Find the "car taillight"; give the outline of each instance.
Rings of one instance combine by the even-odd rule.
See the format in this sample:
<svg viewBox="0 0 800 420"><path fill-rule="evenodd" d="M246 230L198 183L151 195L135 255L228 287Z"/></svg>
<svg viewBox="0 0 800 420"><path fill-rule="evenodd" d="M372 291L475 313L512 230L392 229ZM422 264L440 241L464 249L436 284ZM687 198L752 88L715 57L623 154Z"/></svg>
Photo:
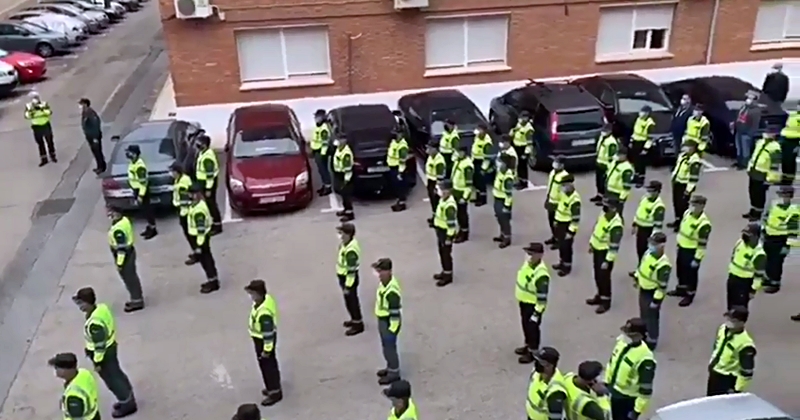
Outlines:
<svg viewBox="0 0 800 420"><path fill-rule="evenodd" d="M102 180L102 188L105 190L113 190L120 189L122 188L121 184L117 181L111 178L107 178Z"/></svg>
<svg viewBox="0 0 800 420"><path fill-rule="evenodd" d="M557 131L558 123L558 117L556 113L551 113L550 135L552 143L553 142L557 142L558 140L558 129Z"/></svg>

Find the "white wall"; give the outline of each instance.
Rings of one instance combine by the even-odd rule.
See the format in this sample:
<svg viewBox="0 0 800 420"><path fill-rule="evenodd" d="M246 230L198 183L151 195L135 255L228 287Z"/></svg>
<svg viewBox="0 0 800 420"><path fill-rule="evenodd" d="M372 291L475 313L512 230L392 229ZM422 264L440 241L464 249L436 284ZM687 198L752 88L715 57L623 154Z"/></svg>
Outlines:
<svg viewBox="0 0 800 420"><path fill-rule="evenodd" d="M783 62L785 73L791 78L789 98L800 99L800 57L777 60L731 63L705 66L693 66L635 71L631 71L658 83L667 82L685 78L717 75L738 77L751 83L760 88L765 75L776 61ZM397 108L397 99L404 95L419 90L410 90L364 94L306 98L271 102L282 102L294 109L305 132L313 128L313 112L318 109L330 109L348 105L372 103L384 103L393 109ZM235 108L254 103L228 103L199 106L177 107L176 118L200 122L212 138L213 147L222 148L225 141L225 132L228 119ZM524 85L527 81L516 81L501 83L473 85L451 86L459 89L481 108L487 113L491 99L504 93L511 89ZM544 81L568 79L586 75L575 75L540 80Z"/></svg>

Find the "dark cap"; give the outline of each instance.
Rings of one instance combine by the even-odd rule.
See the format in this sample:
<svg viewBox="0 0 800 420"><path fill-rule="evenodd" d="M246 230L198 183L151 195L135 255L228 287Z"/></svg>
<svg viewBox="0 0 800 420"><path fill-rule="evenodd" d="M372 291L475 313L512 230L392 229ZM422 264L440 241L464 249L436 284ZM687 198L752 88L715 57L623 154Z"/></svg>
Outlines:
<svg viewBox="0 0 800 420"><path fill-rule="evenodd" d="M405 380L401 379L391 383L391 385L383 390L383 393L386 397L391 398L406 399L411 397L411 386L409 382Z"/></svg>
<svg viewBox="0 0 800 420"><path fill-rule="evenodd" d="M372 264L372 268L376 270L383 271L388 271L392 270L393 264L391 259L389 258L381 258L376 261L376 262Z"/></svg>
<svg viewBox="0 0 800 420"><path fill-rule="evenodd" d="M427 149L430 150L437 150L439 146L437 142L435 141L429 141L426 146Z"/></svg>
<svg viewBox="0 0 800 420"><path fill-rule="evenodd" d="M726 312L725 316L729 318L734 321L747 322L749 317L749 311L746 307L740 306L733 306L730 310Z"/></svg>
<svg viewBox="0 0 800 420"><path fill-rule="evenodd" d="M681 145L683 145L691 147L696 147L698 146L698 142L695 139L689 138L685 139L683 139Z"/></svg>
<svg viewBox="0 0 800 420"><path fill-rule="evenodd" d="M447 190L453 189L452 188L452 181L451 181L447 179L443 179L445 180L437 181L436 185L442 189Z"/></svg>
<svg viewBox="0 0 800 420"><path fill-rule="evenodd" d="M603 200L603 204L615 208L619 206L620 202L617 198L611 197L605 197Z"/></svg>
<svg viewBox="0 0 800 420"><path fill-rule="evenodd" d="M694 110L697 111L704 111L704 106L701 104L695 104L694 106Z"/></svg>
<svg viewBox="0 0 800 420"><path fill-rule="evenodd" d="M585 361L579 364L578 371L578 375L581 379L589 381L595 380L602 372L603 368L603 364L598 361L590 360L592 361Z"/></svg>
<svg viewBox="0 0 800 420"><path fill-rule="evenodd" d="M636 317L637 318L632 318L626 321L625 325L622 326L621 329L624 333L629 334L640 334L644 336L647 335L647 328L645 323L643 319Z"/></svg>
<svg viewBox="0 0 800 420"><path fill-rule="evenodd" d="M171 164L170 163L169 169L176 172L180 173L184 173L183 165L176 161Z"/></svg>
<svg viewBox="0 0 800 420"><path fill-rule="evenodd" d="M519 116L522 117L530 117L530 113L528 111L524 110L520 112Z"/></svg>
<svg viewBox="0 0 800 420"><path fill-rule="evenodd" d="M211 140L209 136L205 134L200 134L202 135L197 136L196 140L198 143L202 143L204 145L210 145L211 141Z"/></svg>
<svg viewBox="0 0 800 420"><path fill-rule="evenodd" d="M76 369L78 364L77 356L73 353L60 353L55 355L55 356L48 360L48 365L55 368L62 369Z"/></svg>
<svg viewBox="0 0 800 420"><path fill-rule="evenodd" d="M574 183L575 181L575 179L573 175L571 174L566 174L561 178L561 182L562 184L567 183Z"/></svg>
<svg viewBox="0 0 800 420"><path fill-rule="evenodd" d="M555 366L558 364L560 358L560 354L555 348L551 347L543 347L533 353L533 357L541 361L549 363Z"/></svg>
<svg viewBox="0 0 800 420"><path fill-rule="evenodd" d="M488 127L486 123L478 123L476 128L486 131L488 130Z"/></svg>
<svg viewBox="0 0 800 420"><path fill-rule="evenodd" d="M73 297L73 301L77 303L81 302L89 304L96 304L96 294L92 287L84 287L79 289Z"/></svg>
<svg viewBox="0 0 800 420"><path fill-rule="evenodd" d="M651 180L648 184L646 188L649 191L661 191L663 186L663 185L660 181L656 180Z"/></svg>
<svg viewBox="0 0 800 420"><path fill-rule="evenodd" d="M126 147L126 152L134 153L136 154L140 154L141 152L139 145L135 144L131 144Z"/></svg>
<svg viewBox="0 0 800 420"><path fill-rule="evenodd" d="M198 183L194 183L188 187L188 192L193 193L199 193L203 191L203 187Z"/></svg>
<svg viewBox="0 0 800 420"><path fill-rule="evenodd" d="M236 413L231 420L261 420L261 414L258 405L251 403L243 404L238 407Z"/></svg>
<svg viewBox="0 0 800 420"><path fill-rule="evenodd" d="M663 244L667 242L667 235L662 232L654 232L650 237L650 241L655 244Z"/></svg>
<svg viewBox="0 0 800 420"><path fill-rule="evenodd" d="M459 152L464 152L462 153L469 154L470 152L470 146L466 145L461 145L458 149Z"/></svg>
<svg viewBox="0 0 800 420"><path fill-rule="evenodd" d="M325 116L326 112L324 109L317 109L314 114L315 118L317 116Z"/></svg>
<svg viewBox="0 0 800 420"><path fill-rule="evenodd" d="M618 156L622 156L627 157L628 152L628 148L626 146L622 145L620 145L617 154Z"/></svg>
<svg viewBox="0 0 800 420"><path fill-rule="evenodd" d="M761 230L761 225L757 222L749 222L745 227L742 231L742 232L746 232L755 234L756 235L760 234Z"/></svg>
<svg viewBox="0 0 800 420"><path fill-rule="evenodd" d="M262 295L266 295L267 291L266 286L264 281L260 279L255 279L250 281L248 285L244 287L245 291L257 293Z"/></svg>
<svg viewBox="0 0 800 420"><path fill-rule="evenodd" d="M648 105L644 105L641 109L642 112L646 112L648 113L652 112L652 107Z"/></svg>
<svg viewBox="0 0 800 420"><path fill-rule="evenodd" d="M544 253L544 245L540 242L532 242L527 245L528 246L523 247L523 250L528 254L540 254Z"/></svg>
<svg viewBox="0 0 800 420"><path fill-rule="evenodd" d="M776 136L777 135L781 132L782 128L779 126L773 124L766 126L765 134Z"/></svg>
<svg viewBox="0 0 800 420"><path fill-rule="evenodd" d="M347 235L352 236L354 235L356 231L354 223L346 222L341 224L341 225L337 227L337 231Z"/></svg>
<svg viewBox="0 0 800 420"><path fill-rule="evenodd" d="M446 119L444 122L444 124L452 126L455 126L455 122L451 119Z"/></svg>
<svg viewBox="0 0 800 420"><path fill-rule="evenodd" d="M781 186L780 186L777 192L778 195L791 197L794 195L795 191L794 187L790 185L783 185Z"/></svg>
<svg viewBox="0 0 800 420"><path fill-rule="evenodd" d="M699 204L703 205L707 203L707 199L705 196L701 195L693 195L691 198L690 203L693 204Z"/></svg>
<svg viewBox="0 0 800 420"><path fill-rule="evenodd" d="M565 159L566 158L562 155L556 155L551 158L554 163L563 163Z"/></svg>

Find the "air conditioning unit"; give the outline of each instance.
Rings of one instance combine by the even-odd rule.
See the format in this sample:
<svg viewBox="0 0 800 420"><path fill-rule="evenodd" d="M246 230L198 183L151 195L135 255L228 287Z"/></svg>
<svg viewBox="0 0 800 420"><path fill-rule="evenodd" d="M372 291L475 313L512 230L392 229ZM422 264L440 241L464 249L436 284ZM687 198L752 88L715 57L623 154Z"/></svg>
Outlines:
<svg viewBox="0 0 800 420"><path fill-rule="evenodd" d="M395 10L414 9L424 8L429 7L429 0L394 0L394 6Z"/></svg>
<svg viewBox="0 0 800 420"><path fill-rule="evenodd" d="M177 18L182 19L204 19L213 15L213 9L208 0L174 0L175 9Z"/></svg>

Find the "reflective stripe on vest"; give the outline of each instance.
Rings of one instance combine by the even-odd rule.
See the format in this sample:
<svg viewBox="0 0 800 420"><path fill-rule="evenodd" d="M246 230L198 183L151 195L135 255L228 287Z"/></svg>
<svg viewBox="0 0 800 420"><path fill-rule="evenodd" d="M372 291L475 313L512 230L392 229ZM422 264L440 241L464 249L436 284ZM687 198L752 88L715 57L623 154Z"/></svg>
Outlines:
<svg viewBox="0 0 800 420"><path fill-rule="evenodd" d="M526 409L528 418L532 420L547 420L550 418L547 403L548 397L555 392L560 391L566 393L565 386L563 382L564 378L560 371L556 370L548 383L543 382L540 378L540 374L534 371L531 375L529 383L528 392L526 400Z"/></svg>
<svg viewBox="0 0 800 420"><path fill-rule="evenodd" d="M742 349L746 347L754 347L754 341L746 330L736 334L729 333L725 325L721 325L718 330L711 358L708 366L713 370L724 375L738 376L744 374L748 376L752 376L753 372L746 372L742 371L739 361L739 354Z"/></svg>
<svg viewBox="0 0 800 420"><path fill-rule="evenodd" d="M140 157L135 161L129 162L127 171L128 177L128 182L131 188L135 190L139 190L143 188L146 188L148 184L148 179L146 175L144 179L139 179L138 174L140 168L144 168L146 173L147 169L146 166L142 158Z"/></svg>
<svg viewBox="0 0 800 420"><path fill-rule="evenodd" d="M560 187L560 185L564 176L568 175L567 171L563 169L557 170L551 170L548 176L547 191L547 199L549 203L554 204L558 203L562 194Z"/></svg>
<svg viewBox="0 0 800 420"><path fill-rule="evenodd" d="M476 135L471 148L471 154L473 159L478 160L482 160L486 158L488 153L489 153L489 149L492 144L492 139L486 134L480 136Z"/></svg>
<svg viewBox="0 0 800 420"><path fill-rule="evenodd" d="M49 106L46 102L39 102L35 108L34 102L29 102L31 103L26 104L26 108L25 113L27 118L32 126L42 126L48 124L50 121L51 110Z"/></svg>
<svg viewBox="0 0 800 420"><path fill-rule="evenodd" d="M703 130L705 126L709 125L709 121L705 116L701 116L699 120L692 117L689 118L683 138L683 140L692 139L700 143L703 139L701 138Z"/></svg>
<svg viewBox="0 0 800 420"><path fill-rule="evenodd" d="M172 202L174 207L178 208L181 216L185 216L188 211L188 206L190 206L192 202L189 196L189 191L188 191L192 184L191 178L185 174L181 174L175 181L173 185Z"/></svg>
<svg viewBox="0 0 800 420"><path fill-rule="evenodd" d="M574 202L580 202L580 196L577 191L573 191L570 195L562 194L559 202L556 208L555 217L555 221L565 223L572 222L576 222L573 218L571 209Z"/></svg>
<svg viewBox="0 0 800 420"><path fill-rule="evenodd" d="M116 332L115 325L115 321L112 313L107 305L101 303L96 306L95 310L91 313L89 317L85 322L84 326L85 348L90 351L94 351L96 347L91 335L90 330L90 325L99 325L103 327L106 332L106 340L101 350L105 350L110 346L115 343Z"/></svg>
<svg viewBox="0 0 800 420"><path fill-rule="evenodd" d="M512 142L514 146L523 147L527 146L529 144L527 138L528 133L534 131L534 127L532 125L530 121L523 125L518 121L516 126L513 128L514 133Z"/></svg>
<svg viewBox="0 0 800 420"><path fill-rule="evenodd" d="M786 121L785 125L780 134L784 138L795 140L800 140L800 111L793 111L788 117Z"/></svg>
<svg viewBox="0 0 800 420"><path fill-rule="evenodd" d="M765 223L765 233L770 236L786 236L795 233L790 231L789 226L789 221L794 217L798 217L800 220L800 206L796 204L791 204L787 207L785 207L780 204L780 200L775 200L769 210Z"/></svg>
<svg viewBox="0 0 800 420"><path fill-rule="evenodd" d="M610 245L610 232L613 227L623 227L624 225L621 216L617 213L610 221L604 216L606 215L601 214L598 219L590 239L590 244L593 249L598 250L608 250Z"/></svg>
<svg viewBox="0 0 800 420"><path fill-rule="evenodd" d="M79 368L77 374L66 387L62 396L61 405L64 420L93 420L96 416L98 412L98 389L92 372L86 369ZM82 400L84 408L84 412L82 416L78 417L73 417L69 414L66 402L68 397L75 397Z"/></svg>
<svg viewBox="0 0 800 420"><path fill-rule="evenodd" d="M697 162L701 161L700 157L696 154L691 154L688 158L686 154L681 153L677 161L677 164L673 170L672 175L672 181L683 184L687 184L691 182L691 167Z"/></svg>
<svg viewBox="0 0 800 420"><path fill-rule="evenodd" d="M644 117L646 118L638 117L637 118L634 125L632 137L631 135L631 140L641 142L649 140L649 133L652 128L655 124L654 120L650 116Z"/></svg>
<svg viewBox="0 0 800 420"><path fill-rule="evenodd" d="M273 336L277 329L277 319L278 315L276 302L271 295L267 294L263 302L258 306L254 305L250 312L248 329L251 337L262 339L269 339L272 337L264 337L260 320L263 315L269 315L273 320Z"/></svg>
<svg viewBox="0 0 800 420"><path fill-rule="evenodd" d="M401 159L400 152L403 148L408 149L407 143L405 139L401 137L400 139L394 139L390 142L387 154L387 165L391 167L398 167L401 163Z"/></svg>
<svg viewBox="0 0 800 420"><path fill-rule="evenodd" d="M453 153L457 147L457 143L460 139L460 137L456 127L454 127L453 130L444 132L441 137L440 141L439 148L440 153L449 154Z"/></svg>
<svg viewBox="0 0 800 420"><path fill-rule="evenodd" d="M657 277L657 274L663 266L671 266L669 259L665 253L661 257L657 257L649 252L646 252L638 266L636 273L635 273L638 285L641 290L646 290L665 289L668 284L661 283Z"/></svg>
<svg viewBox="0 0 800 420"><path fill-rule="evenodd" d="M446 213L449 208L452 208L455 212L457 205L455 198L451 195L446 199L442 199L438 204L434 216L434 226L441 229L450 230L457 229L457 224L456 220L450 220L446 217Z"/></svg>
<svg viewBox="0 0 800 420"><path fill-rule="evenodd" d="M336 274L344 276L350 274L357 274L359 269L358 264L352 268L348 266L346 257L348 253L352 251L356 253L356 255L360 257L360 246L358 242L354 237L346 244L339 245L339 250L337 258L336 269Z"/></svg>
<svg viewBox="0 0 800 420"><path fill-rule="evenodd" d="M195 237L205 235L210 229L212 221L209 209L205 201L202 200L189 208L187 215L187 221L188 223L187 230L190 235ZM203 215L204 220L199 224L196 217L198 215Z"/></svg>
<svg viewBox="0 0 800 420"><path fill-rule="evenodd" d="M639 204L635 214L634 223L640 227L654 227L654 215L656 210L660 208L665 209L665 205L661 197L656 197L656 199L652 200L648 197L643 197Z"/></svg>
<svg viewBox="0 0 800 420"><path fill-rule="evenodd" d="M333 159L333 171L339 173L346 173L352 171L353 157L352 151L348 145L346 145L342 148L337 148L334 154ZM350 157L350 166L346 167L344 161L345 157Z"/></svg>
<svg viewBox="0 0 800 420"><path fill-rule="evenodd" d="M776 141L767 141L762 138L756 144L753 155L748 163L747 170L750 171L754 170L764 174L768 174L771 172L772 160L772 153L780 151L780 144Z"/></svg>
<svg viewBox="0 0 800 420"><path fill-rule="evenodd" d="M114 250L125 250L130 248L134 244L135 237L131 220L124 216L110 227L108 234L109 245ZM122 232L126 239L125 244L118 244L115 235L117 231Z"/></svg>
<svg viewBox="0 0 800 420"><path fill-rule="evenodd" d="M611 144L618 144L617 139L613 135L609 134L598 141L596 151L596 163L606 166L612 163L608 158L608 149Z"/></svg>
<svg viewBox="0 0 800 420"><path fill-rule="evenodd" d="M699 245L699 238L698 233L701 227L711 224L709 219L705 213L702 213L699 217L695 217L690 210L687 210L682 218L677 238L678 247L689 249L696 249Z"/></svg>
<svg viewBox="0 0 800 420"><path fill-rule="evenodd" d="M465 170L470 167L474 171L474 165L472 160L469 156L462 159L457 161L454 166L452 175L452 179L453 189L460 191L468 191L469 189L467 185L467 179L465 175Z"/></svg>
<svg viewBox="0 0 800 420"><path fill-rule="evenodd" d="M330 139L330 130L327 123L324 123L319 126L315 127L310 145L311 151L320 151L324 153L327 151L327 141L323 140L322 133L328 133L327 139Z"/></svg>
<svg viewBox="0 0 800 420"><path fill-rule="evenodd" d="M752 247L747 244L741 239L739 239L734 247L728 269L729 274L738 277L748 279L754 278L756 274L756 270L754 264L756 258L764 253L762 246L760 244L755 247Z"/></svg>
<svg viewBox="0 0 800 420"><path fill-rule="evenodd" d="M515 177L513 170L508 170L505 172L498 172L495 177L493 185L493 195L495 198L504 199L508 198L509 193L505 189L505 180L509 179L513 181Z"/></svg>
<svg viewBox="0 0 800 420"><path fill-rule="evenodd" d="M210 148L203 151L199 156L196 163L196 179L199 181L215 180L219 172L219 166L216 153ZM213 169L206 172L204 162L208 160L213 163Z"/></svg>
<svg viewBox="0 0 800 420"><path fill-rule="evenodd" d="M426 176L428 180L437 181L440 177L436 173L436 167L440 165L445 166L446 162L444 158L439 152L433 155L429 155L426 160L425 169Z"/></svg>
<svg viewBox="0 0 800 420"><path fill-rule="evenodd" d="M390 412L388 416L388 420L418 420L417 411L415 403L409 397L407 409L398 417L395 414L394 408L390 409Z"/></svg>
<svg viewBox="0 0 800 420"><path fill-rule="evenodd" d="M402 293L399 282L394 275L387 285L380 283L376 291L375 310L375 315L379 318L385 318L391 316L400 316L400 309L396 310L396 314L389 310L387 296L391 293L396 293L400 298Z"/></svg>
<svg viewBox="0 0 800 420"><path fill-rule="evenodd" d="M631 397L638 397L641 395L639 381L638 368L641 363L646 360L654 360L653 353L643 341L638 346L634 346L621 339L618 339L612 352L610 360L605 370L606 376L605 381L609 389L613 389L624 395Z"/></svg>
<svg viewBox="0 0 800 420"><path fill-rule="evenodd" d="M629 171L633 172L633 167L630 162L626 161L614 163L607 175L607 180L606 187L607 191L617 194L622 201L626 200L630 193L630 186L626 186L623 179L623 175L625 171Z"/></svg>
<svg viewBox="0 0 800 420"><path fill-rule="evenodd" d="M541 310L544 310L548 298L547 293L540 294L537 290L539 281L546 277L549 277L549 273L545 264L541 262L535 267L531 267L527 260L522 265L517 274L515 293L515 297L517 301L530 304L541 305Z"/></svg>

